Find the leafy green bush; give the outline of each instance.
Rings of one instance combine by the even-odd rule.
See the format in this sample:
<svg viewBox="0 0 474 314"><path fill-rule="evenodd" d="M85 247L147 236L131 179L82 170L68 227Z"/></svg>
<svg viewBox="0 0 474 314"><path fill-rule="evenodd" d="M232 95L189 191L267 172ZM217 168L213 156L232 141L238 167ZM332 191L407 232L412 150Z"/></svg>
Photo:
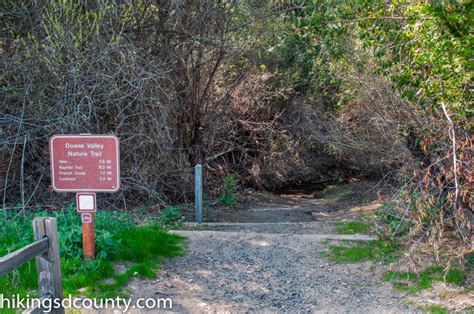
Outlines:
<svg viewBox="0 0 474 314"><path fill-rule="evenodd" d="M223 205L229 206L238 204L237 203L237 201L235 197L237 190L237 185L238 183L236 177L232 174L228 174L230 175L227 175L224 181L220 198L219 197L219 202Z"/></svg>
<svg viewBox="0 0 474 314"><path fill-rule="evenodd" d="M316 1L300 0L301 6L283 13L283 21L276 22L287 26L287 30L278 37L280 42L272 49L274 58L280 61L276 71L286 85L293 85L335 111L357 112L358 97L364 92L361 78L365 75L371 78L370 85L374 84L376 78L384 78L389 91L398 99L409 104L408 119L397 117L399 125L398 133L406 139L414 158L412 162L407 162L400 148L400 160L390 153L395 164L400 162L398 177L408 195L400 195L407 198L400 216L387 217L392 236L404 235L411 228L412 236L424 235L429 237L429 243L438 243L446 226L456 227L456 235L466 244L470 244L472 234L469 219L461 208L472 208L471 187L467 182L472 171L472 114L472 51L473 41L471 20L474 6L473 1L372 1L369 6L367 1L338 1L338 5L333 5L334 1L326 0ZM405 207L411 211L412 226L405 224L402 220ZM363 127L370 127L370 122L355 117ZM390 166L383 172L388 173L395 169ZM452 186L456 186L459 193L452 193ZM370 155L375 156L373 150L368 149ZM360 111L356 117L365 116ZM379 131L381 136L388 131ZM376 144L379 136L372 140ZM451 154L456 151L455 159ZM383 109L386 114L388 106ZM358 148L350 150L356 152Z"/></svg>
<svg viewBox="0 0 474 314"><path fill-rule="evenodd" d="M162 224L167 225L176 224L180 222L181 220L181 210L179 206L169 206L164 208L162 212L160 214L159 220Z"/></svg>
<svg viewBox="0 0 474 314"><path fill-rule="evenodd" d="M474 267L474 252L470 252L472 253L467 254L465 258L466 258L466 262L468 266L473 267Z"/></svg>

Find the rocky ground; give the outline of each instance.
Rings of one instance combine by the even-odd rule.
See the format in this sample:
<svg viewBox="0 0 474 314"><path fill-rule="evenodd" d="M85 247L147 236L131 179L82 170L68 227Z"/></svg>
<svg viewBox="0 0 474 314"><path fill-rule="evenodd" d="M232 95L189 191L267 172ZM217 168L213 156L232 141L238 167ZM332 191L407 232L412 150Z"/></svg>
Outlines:
<svg viewBox="0 0 474 314"><path fill-rule="evenodd" d="M295 226L283 224L274 229L275 233L263 233L252 231L193 231L175 232L189 238L188 254L167 263L157 279L150 281L135 281L130 286L133 296L152 298L171 298L174 304L173 311L181 313L216 312L287 312L300 313L305 312L360 313L410 312L414 310L403 302L403 295L394 291L389 283L382 283L379 276L369 263L351 265L333 264L320 255L326 250L326 240L335 236L316 233L314 228L318 228L320 224L306 223L304 228L312 233L290 233Z"/></svg>
<svg viewBox="0 0 474 314"><path fill-rule="evenodd" d="M371 200L361 196L361 193L349 187L351 192L320 198L316 195L301 193L282 195L261 194L251 191L240 207L216 213L210 218L216 222L197 226L189 224L185 230L172 231L188 238L187 255L171 260L165 264L156 280L134 280L129 287L134 298L171 298L173 302L173 312L188 313L290 312L295 313L320 312L329 313L399 313L417 311L404 301L404 294L395 291L390 284L381 282L380 266L375 267L369 263L355 264L334 264L323 256L329 241L352 240L370 240L370 235L339 235L333 227L334 223L330 218L321 220L314 213L329 213L334 210L330 203L337 203L339 209L349 215L352 209L360 210Z"/></svg>

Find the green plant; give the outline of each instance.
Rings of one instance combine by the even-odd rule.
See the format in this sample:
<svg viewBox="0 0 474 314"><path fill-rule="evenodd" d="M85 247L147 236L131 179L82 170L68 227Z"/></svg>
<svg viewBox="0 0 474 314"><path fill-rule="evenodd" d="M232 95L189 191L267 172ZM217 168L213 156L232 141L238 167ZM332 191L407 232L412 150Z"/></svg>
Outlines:
<svg viewBox="0 0 474 314"><path fill-rule="evenodd" d="M388 201L383 203L381 207L377 211L377 217L387 228L384 235L390 237L390 238L403 236L408 234L409 231L412 226L412 224L409 220L405 218L405 214L403 210L399 206L393 202Z"/></svg>
<svg viewBox="0 0 474 314"><path fill-rule="evenodd" d="M466 258L466 262L468 266L473 267L474 267L474 252L470 252L472 253L467 254L465 258Z"/></svg>
<svg viewBox="0 0 474 314"><path fill-rule="evenodd" d="M125 295L124 286L132 277L137 276L149 278L154 276L154 271L160 268L160 260L182 254L181 245L183 238L163 232L159 225L148 225L138 227L127 212L100 211L96 213L96 261L84 261L82 258L80 217L73 205L69 205L66 209L49 213L43 211L31 212L21 216L12 211L7 211L7 221L0 226L0 257L30 243L33 239L32 226L31 221L37 216L52 216L56 218L58 223L58 234L60 249L63 289L65 294L78 295L81 288L84 295L95 297L101 297ZM37 276L35 262L30 262L0 278L0 290L19 294L37 296ZM114 264L120 262L127 266L123 273L117 274L114 268Z"/></svg>
<svg viewBox="0 0 474 314"><path fill-rule="evenodd" d="M358 263L368 261L373 261L377 262L388 263L396 261L401 253L401 248L399 244L393 241L387 242L380 240L373 240L365 243L351 242L351 245L329 245L329 252L325 253L324 255L331 260L338 263Z"/></svg>
<svg viewBox="0 0 474 314"><path fill-rule="evenodd" d="M430 266L420 273L418 274L411 272L404 272L388 271L383 277L385 281L394 281L395 288L402 291L406 291L412 294L415 294L422 290L431 288L435 282L444 282L460 286L464 284L466 275L465 272L457 268L450 268L447 272L442 266Z"/></svg>
<svg viewBox="0 0 474 314"><path fill-rule="evenodd" d="M235 197L236 195L237 189L237 185L238 183L236 177L232 174L228 174L230 175L227 175L224 181L220 197L219 198L219 202L223 205L227 206L236 205L237 201Z"/></svg>
<svg viewBox="0 0 474 314"><path fill-rule="evenodd" d="M466 273L460 269L456 268L450 268L446 274L445 275L445 281L448 283L454 284L460 286L464 284L466 276Z"/></svg>
<svg viewBox="0 0 474 314"><path fill-rule="evenodd" d="M161 224L167 225L176 224L180 222L181 220L181 208L178 206L169 206L164 208L162 212L160 213L159 220Z"/></svg>
<svg viewBox="0 0 474 314"><path fill-rule="evenodd" d="M341 234L360 234L367 233L370 231L370 227L365 223L357 221L344 221L342 222L336 222L335 224L337 231Z"/></svg>
<svg viewBox="0 0 474 314"><path fill-rule="evenodd" d="M431 305L427 307L426 306L426 310L430 313L437 314L448 314L449 312L446 308L439 305Z"/></svg>
<svg viewBox="0 0 474 314"><path fill-rule="evenodd" d="M390 281L399 280L403 281L414 280L417 278L417 274L413 272L401 272L393 271L389 271L384 274L383 279L385 281Z"/></svg>
<svg viewBox="0 0 474 314"><path fill-rule="evenodd" d="M113 257L114 260L131 261L140 262L151 261L158 257L169 257L176 256L181 254L181 248L179 245L183 238L178 236L172 235L162 231L159 225L147 225L149 226L131 227L123 229L115 235L115 239L119 240L121 244L120 248Z"/></svg>
<svg viewBox="0 0 474 314"><path fill-rule="evenodd" d="M412 230L411 236L426 235L430 238L429 243L437 243L446 226L456 227L456 234L466 245L471 241L470 221L461 208L469 208L471 204L469 178L472 168L469 162L472 158L472 89L468 87L472 81L472 22L474 5L473 1L416 1L412 0L367 2L362 0L338 1L338 5L333 5L334 1L326 0L315 1L300 0L301 6L284 12L282 20L277 21L287 28L278 36L278 43L271 50L282 84L292 86L307 97L313 98L333 111L357 110L358 97L364 93L361 77L368 76L373 86L374 78L382 78L387 89L402 103L409 104L410 109L398 130L404 141L412 142L410 150L417 150L419 156L412 166L399 173L399 178L405 185L403 189L413 195L401 195L407 198L388 220L388 229L391 237L406 235ZM358 122L369 128L368 120ZM457 193L452 193L452 186L457 186ZM410 216L404 216L405 208L410 212ZM336 149L335 155L344 150ZM388 106L382 110L387 113Z"/></svg>

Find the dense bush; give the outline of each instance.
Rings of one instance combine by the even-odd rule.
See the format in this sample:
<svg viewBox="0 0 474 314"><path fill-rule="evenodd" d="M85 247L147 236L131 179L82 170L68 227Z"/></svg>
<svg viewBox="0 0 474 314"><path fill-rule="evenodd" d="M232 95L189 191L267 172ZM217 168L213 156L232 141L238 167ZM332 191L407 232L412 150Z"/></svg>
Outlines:
<svg viewBox="0 0 474 314"><path fill-rule="evenodd" d="M411 235L423 235L434 241L450 229L466 244L472 233L470 219L473 208L473 170L471 64L472 28L469 22L473 5L470 1L338 1L282 0L223 2L217 1L136 1L132 2L51 0L47 2L7 1L2 5L0 53L2 97L0 116L0 184L3 208L18 206L23 209L55 197L49 188L47 138L54 133L114 133L121 139L123 190L103 200L121 206L150 199L163 207L173 202L188 200L192 194L192 168L197 161L204 164L206 189L214 196L218 195L224 177L233 172L240 184L268 189L276 189L291 185L319 184L354 175L388 178L404 187L395 200L397 209L404 208L403 219L410 220Z"/></svg>
<svg viewBox="0 0 474 314"><path fill-rule="evenodd" d="M470 88L472 73L470 54L472 43L472 27L468 21L472 15L473 4L469 1L441 1L423 2L407 0L399 1L340 1L336 7L331 1L301 1L296 2L276 1L285 11L284 20L288 27L275 49L280 59L290 65L290 69L282 77L302 88L311 96L322 101L335 110L340 119L342 131L331 137L336 154L360 168L371 169L375 164L384 175L390 175L405 187L397 199L400 207L405 209L404 220L411 220L411 234L427 236L433 244L450 228L462 242L469 243L472 234L473 188L472 95ZM283 66L276 64L278 70Z"/></svg>
<svg viewBox="0 0 474 314"><path fill-rule="evenodd" d="M162 1L147 5L137 2L95 1L81 2L61 0L43 2L5 1L0 8L2 34L0 55L2 74L0 78L2 103L0 113L0 180L3 207L20 203L24 207L44 202L50 197L47 144L50 135L61 133L113 133L121 139L122 192L109 197L109 201L140 201L150 198L163 204L173 200L185 200L191 190L193 165L203 159L200 135L201 129L201 112L207 103L207 94L214 75L213 71L219 65L225 37L222 32L231 9L211 1L179 5L179 1Z"/></svg>
<svg viewBox="0 0 474 314"><path fill-rule="evenodd" d="M179 206L168 206L164 208L160 214L159 218L160 222L166 225L174 224L178 223L182 220L181 211L181 210Z"/></svg>

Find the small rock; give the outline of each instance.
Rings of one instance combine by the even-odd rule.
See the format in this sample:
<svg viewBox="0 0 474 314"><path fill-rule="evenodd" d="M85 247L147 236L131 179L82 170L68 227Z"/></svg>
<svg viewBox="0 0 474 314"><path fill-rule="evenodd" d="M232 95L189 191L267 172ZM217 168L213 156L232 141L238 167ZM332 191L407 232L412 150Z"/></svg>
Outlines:
<svg viewBox="0 0 474 314"><path fill-rule="evenodd" d="M242 295L236 295L232 297L232 298L230 299L235 301L243 299L245 297Z"/></svg>

